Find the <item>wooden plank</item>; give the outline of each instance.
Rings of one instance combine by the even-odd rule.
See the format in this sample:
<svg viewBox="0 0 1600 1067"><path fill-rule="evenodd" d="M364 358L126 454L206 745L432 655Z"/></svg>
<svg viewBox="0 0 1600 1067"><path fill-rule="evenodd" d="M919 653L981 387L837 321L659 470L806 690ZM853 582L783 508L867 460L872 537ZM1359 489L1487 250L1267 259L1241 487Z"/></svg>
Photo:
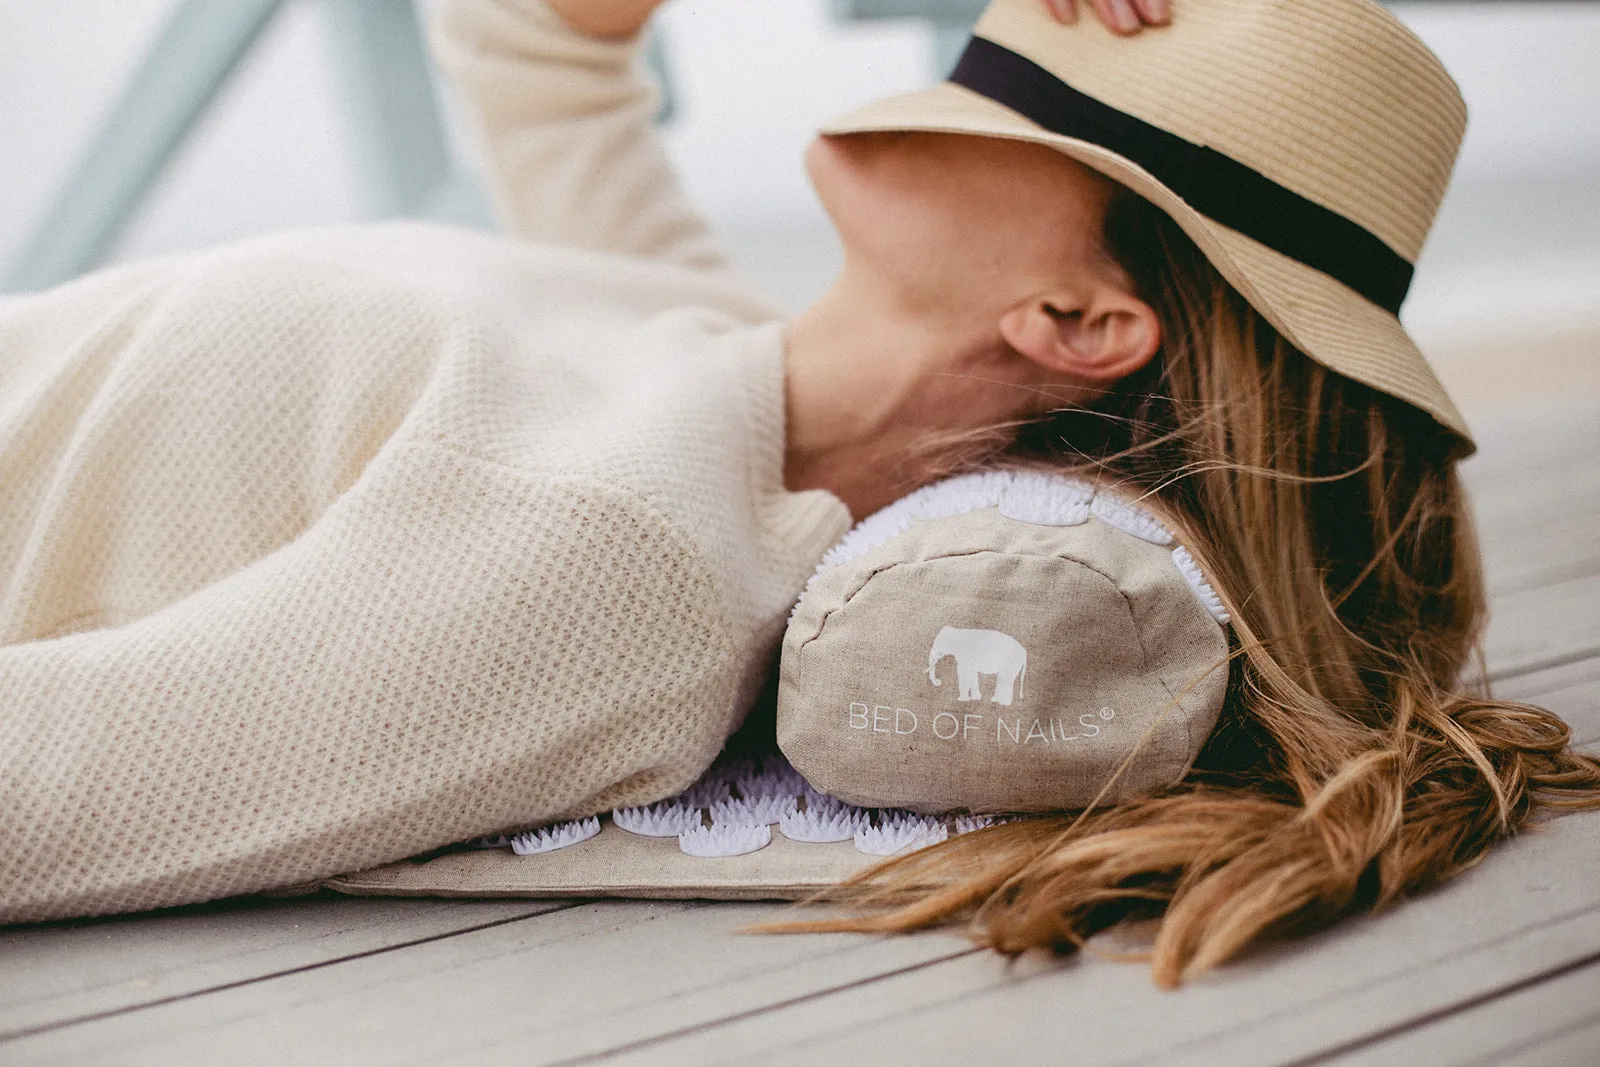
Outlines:
<svg viewBox="0 0 1600 1067"><path fill-rule="evenodd" d="M1555 581L1600 573L1600 538L1596 531L1596 516L1600 516L1600 501L1591 501L1570 512L1545 512L1546 519L1536 525L1531 521L1481 530L1481 542L1487 587L1491 597L1520 592Z"/></svg>
<svg viewBox="0 0 1600 1067"><path fill-rule="evenodd" d="M620 1062L697 1062L736 1059L766 1063L854 1062L891 1056L897 1061L1033 1061L1048 1049L1079 1062L1275 1063L1342 1045L1367 1033L1425 1015L1600 951L1600 900L1595 891L1595 855L1600 854L1600 815L1557 819L1541 832L1524 835L1439 892L1380 916L1357 920L1308 940L1276 947L1170 994L1154 989L1144 967L1088 957L1053 966L1032 960L1012 967L990 954L971 955L867 984L844 985L762 1012L753 1005L725 1023L634 1048Z"/></svg>
<svg viewBox="0 0 1600 1067"><path fill-rule="evenodd" d="M1497 597L1491 605L1490 624L1485 639L1485 651L1491 679L1500 679L1600 655L1600 574L1591 574Z"/></svg>
<svg viewBox="0 0 1600 1067"><path fill-rule="evenodd" d="M1551 669L1518 676L1496 685L1493 690L1497 696L1534 703L1557 713L1572 727L1574 745L1586 747L1600 743L1600 656L1565 664Z"/></svg>
<svg viewBox="0 0 1600 1067"><path fill-rule="evenodd" d="M9 1063L78 1063L112 1055L121 1064L200 1062L482 1061L499 1051L521 1063L546 1062L603 1050L666 1027L715 1022L754 1005L806 995L824 985L891 972L974 951L966 941L949 933L887 940L855 936L753 937L734 932L743 925L785 913L782 905L611 901L583 905L526 922L425 942L398 952L302 971L32 1035L0 1047L0 1058Z"/></svg>
<svg viewBox="0 0 1600 1067"><path fill-rule="evenodd" d="M1379 1066L1401 1063L1506 1064L1517 1062L1553 1067L1563 1064L1590 1066L1600 1059L1600 958L1541 980L1530 982L1480 1005L1406 1030L1384 1040L1366 1041L1347 1051L1331 1055L1321 1062L1342 1067ZM1558 1052L1564 1045L1572 1054Z"/></svg>
<svg viewBox="0 0 1600 1067"><path fill-rule="evenodd" d="M1463 465L1463 478L1475 502L1491 600L1490 625L1485 645L1492 677L1502 679L1600 653L1600 477L1600 466L1573 459L1600 454L1600 421L1588 399L1558 402L1540 409L1503 414L1478 426L1479 453Z"/></svg>
<svg viewBox="0 0 1600 1067"><path fill-rule="evenodd" d="M208 990L382 952L455 933L496 925L539 914L571 903L519 901L474 901L451 907L432 902L399 899L320 897L230 904L90 922L0 929L0 1040L85 1019L193 995Z"/></svg>
<svg viewBox="0 0 1600 1067"><path fill-rule="evenodd" d="M1593 1067L1600 1055L1600 1019L1592 1019L1571 1029L1551 1034L1537 1044L1515 1050L1497 1062L1478 1060L1477 1067L1504 1067ZM1592 987L1589 992L1592 1001L1597 995Z"/></svg>
<svg viewBox="0 0 1600 1067"><path fill-rule="evenodd" d="M1600 572L1600 538L1595 531L1595 518L1600 516L1600 467L1573 459L1600 454L1600 417L1596 419L1591 402L1561 404L1503 415L1476 427L1481 450L1462 466L1462 477L1475 506L1489 587L1493 594L1519 591L1551 579Z"/></svg>
<svg viewBox="0 0 1600 1067"><path fill-rule="evenodd" d="M1577 397L1559 397L1474 419L1478 451L1460 466L1463 481L1476 500L1492 514L1501 512L1505 505L1520 503L1543 505L1567 498L1574 480L1592 490L1596 482L1584 478L1590 471L1573 458L1591 456L1600 450L1600 420L1595 419L1596 397L1591 394Z"/></svg>
<svg viewBox="0 0 1600 1067"><path fill-rule="evenodd" d="M1337 999L1333 1004L1319 1004L1196 1044L1175 1048L1177 1059L1202 1058L1215 1062L1267 1065L1318 1059L1329 1048L1340 1048L1369 1029L1404 1030L1417 1020L1454 1013L1462 1003L1493 997L1506 988L1535 982L1547 974L1571 966L1569 941L1585 944L1589 959L1600 957L1600 911L1600 907L1585 914L1514 935L1457 955L1446 964L1429 968L1423 976L1401 973ZM1411 988L1419 980L1426 985L1421 991Z"/></svg>

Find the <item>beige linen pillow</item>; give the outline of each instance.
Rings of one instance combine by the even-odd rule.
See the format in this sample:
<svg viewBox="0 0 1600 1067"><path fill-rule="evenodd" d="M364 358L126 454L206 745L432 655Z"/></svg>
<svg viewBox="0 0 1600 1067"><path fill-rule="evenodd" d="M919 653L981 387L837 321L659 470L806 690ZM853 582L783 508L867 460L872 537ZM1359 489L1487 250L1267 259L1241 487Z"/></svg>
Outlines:
<svg viewBox="0 0 1600 1067"><path fill-rule="evenodd" d="M825 558L794 611L783 644L777 712L777 742L794 767L816 788L856 805L902 807L925 813L964 809L993 812L1083 808L1098 797L1105 805L1158 790L1184 777L1218 718L1227 684L1227 614L1189 555L1154 516L1108 490L1044 473L995 472L954 478L925 488L863 522Z"/></svg>

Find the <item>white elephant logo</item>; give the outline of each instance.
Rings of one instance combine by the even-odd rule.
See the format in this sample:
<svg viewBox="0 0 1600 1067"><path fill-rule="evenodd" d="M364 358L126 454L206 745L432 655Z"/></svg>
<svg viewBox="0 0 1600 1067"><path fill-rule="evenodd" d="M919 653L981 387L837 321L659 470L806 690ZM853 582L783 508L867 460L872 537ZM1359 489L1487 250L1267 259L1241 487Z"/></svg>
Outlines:
<svg viewBox="0 0 1600 1067"><path fill-rule="evenodd" d="M928 655L928 671L930 682L935 686L941 685L936 666L945 656L953 656L957 662L958 701L981 701L980 676L987 674L996 678L993 702L1007 706L1022 698L1027 661L1026 648L1014 638L1002 632L986 629L967 629L945 626L937 634Z"/></svg>

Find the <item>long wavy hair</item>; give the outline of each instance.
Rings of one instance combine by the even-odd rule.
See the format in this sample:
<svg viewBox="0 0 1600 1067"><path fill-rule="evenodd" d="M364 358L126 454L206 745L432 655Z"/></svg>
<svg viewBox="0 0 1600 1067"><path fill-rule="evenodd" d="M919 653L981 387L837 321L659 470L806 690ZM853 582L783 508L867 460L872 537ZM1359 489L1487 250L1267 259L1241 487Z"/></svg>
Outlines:
<svg viewBox="0 0 1600 1067"><path fill-rule="evenodd" d="M1571 750L1567 724L1547 710L1490 696L1478 648L1487 608L1479 553L1449 434L1412 406L1323 368L1294 349L1225 280L1169 217L1130 191L1108 210L1103 246L1160 316L1164 342L1157 360L1094 410L1063 410L1007 433L1004 449L969 455L967 465L1044 465L1132 488L1176 521L1233 616L1228 697L1220 722L1186 780L1160 794L1110 807L1002 823L874 866L822 898L856 906L846 917L770 924L765 929L887 932L966 921L977 941L1009 954L1035 948L1070 952L1099 930L1128 920L1158 920L1149 954L1156 983L1169 988L1264 941L1303 934L1429 888L1472 865L1541 809L1600 808L1600 759Z"/></svg>

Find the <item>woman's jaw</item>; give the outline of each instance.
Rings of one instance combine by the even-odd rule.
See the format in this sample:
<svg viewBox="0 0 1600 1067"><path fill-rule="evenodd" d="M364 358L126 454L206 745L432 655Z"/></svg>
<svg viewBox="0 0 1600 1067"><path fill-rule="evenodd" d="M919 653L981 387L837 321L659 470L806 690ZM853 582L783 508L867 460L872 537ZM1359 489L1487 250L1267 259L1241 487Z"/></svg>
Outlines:
<svg viewBox="0 0 1600 1067"><path fill-rule="evenodd" d="M924 483L946 466L936 441L960 442L986 430L1016 425L1051 409L1089 403L1149 361L1159 347L1160 326L1123 271L1101 251L1105 211L1118 186L1049 147L1018 141L916 132L819 136L806 151L807 172L840 238L844 265L828 292L789 325L787 339L788 409L786 479L789 489L826 488L841 497L857 519Z"/></svg>

